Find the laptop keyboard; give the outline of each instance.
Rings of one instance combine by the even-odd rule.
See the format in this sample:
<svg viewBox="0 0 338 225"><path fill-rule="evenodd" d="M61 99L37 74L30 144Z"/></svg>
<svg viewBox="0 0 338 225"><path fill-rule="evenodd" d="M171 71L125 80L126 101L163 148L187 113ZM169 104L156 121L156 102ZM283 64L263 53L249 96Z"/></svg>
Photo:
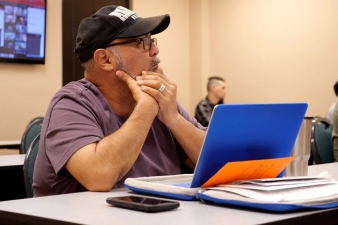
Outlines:
<svg viewBox="0 0 338 225"><path fill-rule="evenodd" d="M181 183L176 183L171 185L181 187L187 188L190 188L191 186L191 182L183 182Z"/></svg>

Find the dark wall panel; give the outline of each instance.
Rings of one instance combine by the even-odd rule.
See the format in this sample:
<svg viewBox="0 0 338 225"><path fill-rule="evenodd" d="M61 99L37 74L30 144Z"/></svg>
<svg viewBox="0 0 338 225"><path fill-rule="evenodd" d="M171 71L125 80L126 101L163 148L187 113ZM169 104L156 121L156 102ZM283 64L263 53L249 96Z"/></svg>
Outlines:
<svg viewBox="0 0 338 225"><path fill-rule="evenodd" d="M63 74L63 85L64 85L72 81L78 80L83 78L83 70L79 60L74 52L76 36L78 27L82 19L94 13L99 9L104 6L109 5L120 5L129 8L129 0L63 0L62 5L62 39L63 44L62 48Z"/></svg>

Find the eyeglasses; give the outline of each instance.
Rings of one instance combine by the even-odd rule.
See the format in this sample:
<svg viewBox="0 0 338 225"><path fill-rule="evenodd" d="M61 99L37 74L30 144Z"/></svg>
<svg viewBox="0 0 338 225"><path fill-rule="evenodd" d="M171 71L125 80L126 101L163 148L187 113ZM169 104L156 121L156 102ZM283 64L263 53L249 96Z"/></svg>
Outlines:
<svg viewBox="0 0 338 225"><path fill-rule="evenodd" d="M157 45L157 39L155 38L146 37L144 38L138 38L130 40L120 42L116 43L108 44L107 47L109 47L118 45L122 45L135 42L142 42L143 44L144 51L145 50L150 50L152 45L152 43L154 43L156 47Z"/></svg>

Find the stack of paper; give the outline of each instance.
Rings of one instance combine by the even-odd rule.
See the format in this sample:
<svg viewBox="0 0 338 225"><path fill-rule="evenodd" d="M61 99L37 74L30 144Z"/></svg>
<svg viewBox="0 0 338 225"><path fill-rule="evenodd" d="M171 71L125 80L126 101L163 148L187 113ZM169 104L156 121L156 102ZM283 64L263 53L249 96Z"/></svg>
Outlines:
<svg viewBox="0 0 338 225"><path fill-rule="evenodd" d="M317 176L308 177L304 176L300 177L286 177L280 178L258 179L238 181L232 182L228 184L222 184L215 187L210 187L199 190L199 193L220 199L237 200L241 201L258 202L281 203L309 205L316 205L322 203L336 202L338 199L338 182L332 179L330 175L326 172L324 172Z"/></svg>

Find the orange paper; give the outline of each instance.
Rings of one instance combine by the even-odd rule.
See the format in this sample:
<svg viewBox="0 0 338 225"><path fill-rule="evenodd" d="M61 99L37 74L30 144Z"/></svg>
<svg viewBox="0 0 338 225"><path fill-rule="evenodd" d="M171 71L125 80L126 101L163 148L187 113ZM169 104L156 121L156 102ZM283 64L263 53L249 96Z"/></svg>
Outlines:
<svg viewBox="0 0 338 225"><path fill-rule="evenodd" d="M207 187L214 186L220 184L224 184L235 181L240 180L256 179L269 178L274 178L278 176L286 167L290 162L294 160L295 156L290 157L259 160L244 161L236 162L230 162L226 164L213 176L206 182L201 187Z"/></svg>

